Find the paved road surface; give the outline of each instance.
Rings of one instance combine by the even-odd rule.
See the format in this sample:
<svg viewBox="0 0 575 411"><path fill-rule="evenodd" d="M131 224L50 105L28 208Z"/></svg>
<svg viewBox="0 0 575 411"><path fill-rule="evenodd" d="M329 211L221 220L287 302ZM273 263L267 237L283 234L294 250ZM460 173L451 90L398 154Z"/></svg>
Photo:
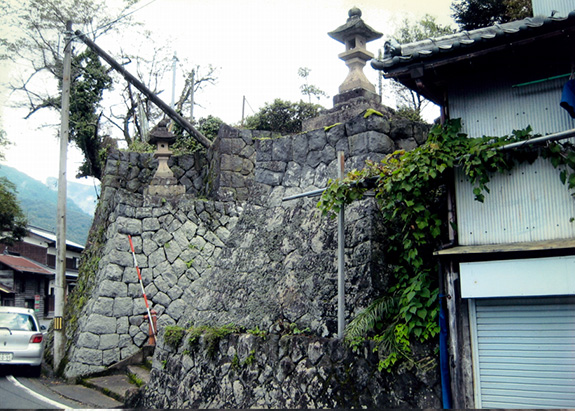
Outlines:
<svg viewBox="0 0 575 411"><path fill-rule="evenodd" d="M20 372L10 369L0 369L0 409L43 409L74 408L63 399L51 399L44 395L45 393L40 394L28 388L22 382L26 383L26 377Z"/></svg>

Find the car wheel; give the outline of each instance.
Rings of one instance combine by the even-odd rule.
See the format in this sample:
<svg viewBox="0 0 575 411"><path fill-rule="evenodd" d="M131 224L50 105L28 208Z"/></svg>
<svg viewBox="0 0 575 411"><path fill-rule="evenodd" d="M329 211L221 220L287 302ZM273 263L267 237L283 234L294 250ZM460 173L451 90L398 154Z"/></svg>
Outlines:
<svg viewBox="0 0 575 411"><path fill-rule="evenodd" d="M28 372L29 377L34 378L39 378L41 374L41 366L39 365L37 366L30 366Z"/></svg>

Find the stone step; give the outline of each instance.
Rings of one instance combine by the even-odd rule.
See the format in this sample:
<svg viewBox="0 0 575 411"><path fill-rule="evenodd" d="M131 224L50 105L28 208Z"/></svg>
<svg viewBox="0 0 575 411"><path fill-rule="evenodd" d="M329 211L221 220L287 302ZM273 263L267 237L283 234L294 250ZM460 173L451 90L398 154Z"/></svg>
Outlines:
<svg viewBox="0 0 575 411"><path fill-rule="evenodd" d="M127 398L134 394L138 390L137 386L131 383L127 375L118 374L116 375L111 375L92 378L84 380L84 384L90 388L94 388L107 395L123 403L125 402Z"/></svg>
<svg viewBox="0 0 575 411"><path fill-rule="evenodd" d="M150 379L150 370L142 366L138 365L128 365L127 368L127 372L128 374L132 374L138 379L142 382L142 385L147 385Z"/></svg>

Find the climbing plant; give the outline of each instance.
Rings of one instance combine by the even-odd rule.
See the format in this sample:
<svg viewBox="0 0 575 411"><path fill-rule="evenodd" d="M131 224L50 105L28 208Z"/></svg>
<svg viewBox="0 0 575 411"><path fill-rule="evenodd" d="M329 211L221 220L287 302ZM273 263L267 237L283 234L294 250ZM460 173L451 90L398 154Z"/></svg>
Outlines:
<svg viewBox="0 0 575 411"><path fill-rule="evenodd" d="M489 191L488 184L493 173L507 171L520 162L533 161L540 155L551 160L553 166L568 166L561 173L561 181L569 183L569 188L575 188L575 155L570 144L548 143L536 146L531 145L512 150L497 150L501 146L530 138L531 128L513 132L510 136L471 138L461 132L461 121L457 119L446 122L445 126L435 125L430 132L427 142L411 151L399 150L387 156L381 163L367 162L365 169L352 171L343 179L330 181L318 204L324 215L335 216L342 206L361 198L366 190L373 189L387 232L387 261L394 267L388 290L350 323L346 331L346 341L353 346L368 338L374 340L380 353L380 369L389 370L396 363L405 361L413 363L411 345L416 339L423 343L439 333L438 319L439 308L438 297L437 262L433 254L447 239L447 189L454 167L460 166L474 188L475 199L481 202Z"/></svg>

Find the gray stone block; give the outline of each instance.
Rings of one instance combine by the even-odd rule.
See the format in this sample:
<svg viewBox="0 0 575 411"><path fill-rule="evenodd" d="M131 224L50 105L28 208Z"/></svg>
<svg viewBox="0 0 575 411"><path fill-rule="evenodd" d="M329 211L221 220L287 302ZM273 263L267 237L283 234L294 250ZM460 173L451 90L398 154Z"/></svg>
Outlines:
<svg viewBox="0 0 575 411"><path fill-rule="evenodd" d="M308 140L308 151L322 151L327 143L327 137L325 132L323 129L319 129L306 133Z"/></svg>
<svg viewBox="0 0 575 411"><path fill-rule="evenodd" d="M121 282L115 281L105 280L101 282L99 288L99 292L100 296L105 297L127 297L127 284Z"/></svg>
<svg viewBox="0 0 575 411"><path fill-rule="evenodd" d="M113 315L116 317L122 317L131 315L133 311L133 297L121 297L114 299L113 310Z"/></svg>
<svg viewBox="0 0 575 411"><path fill-rule="evenodd" d="M352 135L349 137L350 155L355 156L362 154L367 154L369 150L368 144L368 140L369 132L363 132Z"/></svg>
<svg viewBox="0 0 575 411"><path fill-rule="evenodd" d="M368 144L368 148L369 152L381 153L386 154L392 153L395 149L395 144L391 138L384 134L373 131L367 132Z"/></svg>
<svg viewBox="0 0 575 411"><path fill-rule="evenodd" d="M99 347L100 337L99 335L88 332L85 332L81 334L80 335L76 344L78 348L79 347L96 349Z"/></svg>
<svg viewBox="0 0 575 411"><path fill-rule="evenodd" d="M116 221L118 228L118 232L122 234L130 235L134 236L137 235L141 235L142 231L142 223L139 219L122 217L118 217Z"/></svg>
<svg viewBox="0 0 575 411"><path fill-rule="evenodd" d="M275 139L273 140L272 149L272 161L276 161L285 162L289 161L293 158L292 149L292 139L289 137L282 137L284 138Z"/></svg>
<svg viewBox="0 0 575 411"><path fill-rule="evenodd" d="M78 348L76 351L75 360L82 363L89 365L102 365L102 351L98 349L82 348Z"/></svg>
<svg viewBox="0 0 575 411"><path fill-rule="evenodd" d="M99 335L115 333L116 331L116 318L112 317L112 313L110 313L110 316L106 316L97 314L92 314L88 317L84 331Z"/></svg>
<svg viewBox="0 0 575 411"><path fill-rule="evenodd" d="M101 335L100 338L100 342L99 349L101 350L105 350L118 347L119 339L119 335L117 334L107 334L105 335Z"/></svg>
<svg viewBox="0 0 575 411"><path fill-rule="evenodd" d="M93 309L92 307L92 312L96 314L107 315L109 315L111 310L113 306L114 299L112 298L99 296L94 302Z"/></svg>
<svg viewBox="0 0 575 411"><path fill-rule="evenodd" d="M144 218L142 222L142 227L143 231L154 231L154 232L160 229L160 225L157 219L153 218L149 217L151 218Z"/></svg>
<svg viewBox="0 0 575 411"><path fill-rule="evenodd" d="M104 365L108 366L118 362L120 359L120 350L118 350L118 347L114 347L114 348L102 351L102 361Z"/></svg>

